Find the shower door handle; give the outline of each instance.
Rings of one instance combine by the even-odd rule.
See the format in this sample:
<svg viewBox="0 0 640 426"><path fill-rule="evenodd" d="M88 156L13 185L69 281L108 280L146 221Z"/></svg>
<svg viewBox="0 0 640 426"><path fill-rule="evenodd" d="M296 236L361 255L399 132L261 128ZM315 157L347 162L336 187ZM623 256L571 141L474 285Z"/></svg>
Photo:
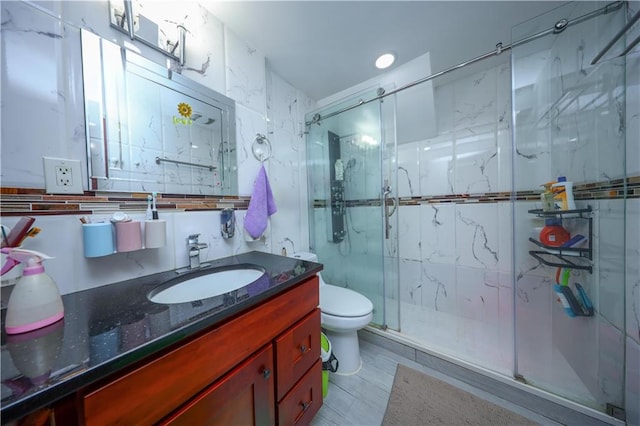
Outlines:
<svg viewBox="0 0 640 426"><path fill-rule="evenodd" d="M383 188L384 215L385 219L385 239L389 239L390 232L391 226L389 218L396 212L397 206L394 198L390 196L391 194L391 188L385 180L385 185ZM393 202L392 203L392 209L393 210L389 211L389 201Z"/></svg>

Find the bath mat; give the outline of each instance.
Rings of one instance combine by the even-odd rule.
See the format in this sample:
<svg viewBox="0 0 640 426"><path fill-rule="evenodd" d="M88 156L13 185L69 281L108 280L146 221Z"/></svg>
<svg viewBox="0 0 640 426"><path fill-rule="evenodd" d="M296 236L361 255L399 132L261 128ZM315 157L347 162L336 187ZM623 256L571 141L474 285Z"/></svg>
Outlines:
<svg viewBox="0 0 640 426"><path fill-rule="evenodd" d="M384 426L451 425L457 426L462 425L536 425L537 423L487 401L449 384L398 363L393 385L382 424Z"/></svg>

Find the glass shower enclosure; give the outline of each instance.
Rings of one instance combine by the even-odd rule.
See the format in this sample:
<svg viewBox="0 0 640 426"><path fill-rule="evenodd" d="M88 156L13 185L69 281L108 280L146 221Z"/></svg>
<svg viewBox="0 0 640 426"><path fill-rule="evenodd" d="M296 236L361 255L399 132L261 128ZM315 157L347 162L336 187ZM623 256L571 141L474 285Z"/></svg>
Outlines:
<svg viewBox="0 0 640 426"><path fill-rule="evenodd" d="M381 117L381 104L376 101L325 119L318 123L310 125L307 140L308 188L310 203L310 246L324 265L323 277L326 282L355 290L369 298L374 306L372 323L384 324L384 282L383 237L384 214L382 202L382 154L381 145L384 144ZM353 100L340 103L325 111L323 115L336 111L348 104L353 104ZM375 91L360 94L364 98L375 97ZM309 115L307 121L313 120Z"/></svg>
<svg viewBox="0 0 640 426"><path fill-rule="evenodd" d="M499 379L510 378L563 399L612 416L625 408L625 151L626 58L614 58L624 47L624 42L592 66L591 61L625 23L625 7L612 8L608 13L593 13L605 3L573 2L512 28L512 41L528 40L514 45L507 54L482 60L433 80L434 121L406 116L396 95L374 100L380 93L376 87L323 109L319 120L308 114L307 151L311 249L318 254L326 282L353 289L368 297L374 304L373 325L390 338L439 356L474 366ZM561 176L573 182L577 212L547 216L540 214L540 186ZM572 236L584 235L583 245L560 250L540 246L539 233L549 219L559 221ZM579 306L573 311L558 301L561 294L571 293ZM403 138L404 126L422 127L421 138ZM562 18L572 22L562 31L552 31ZM412 97L411 88L401 93Z"/></svg>

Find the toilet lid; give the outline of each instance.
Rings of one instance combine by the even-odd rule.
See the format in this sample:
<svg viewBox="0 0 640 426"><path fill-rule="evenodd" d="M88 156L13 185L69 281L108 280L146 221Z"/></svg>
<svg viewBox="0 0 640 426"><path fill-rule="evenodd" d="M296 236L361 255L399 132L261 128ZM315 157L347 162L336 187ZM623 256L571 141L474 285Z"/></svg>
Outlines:
<svg viewBox="0 0 640 426"><path fill-rule="evenodd" d="M356 292L349 289L340 287L333 285L322 285L320 288L320 310L326 314L345 317L357 317L367 315L372 312L373 306L372 302L364 296Z"/></svg>

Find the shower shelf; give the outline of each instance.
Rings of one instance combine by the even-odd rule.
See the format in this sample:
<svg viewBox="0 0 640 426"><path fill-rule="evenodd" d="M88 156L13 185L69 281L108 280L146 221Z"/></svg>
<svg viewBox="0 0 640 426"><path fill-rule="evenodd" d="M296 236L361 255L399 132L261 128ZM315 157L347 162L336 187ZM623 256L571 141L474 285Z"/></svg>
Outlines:
<svg viewBox="0 0 640 426"><path fill-rule="evenodd" d="M576 258L592 260L593 253L592 238L592 218L588 215L593 211L589 205L586 209L581 209L558 211L544 211L540 209L529 210L528 212L542 218L568 218L588 221L588 248L548 246L533 238L529 238L530 243L531 242L544 250L533 250L529 251L530 255L545 265L555 267L585 270L592 274L592 264L587 265L576 262Z"/></svg>

